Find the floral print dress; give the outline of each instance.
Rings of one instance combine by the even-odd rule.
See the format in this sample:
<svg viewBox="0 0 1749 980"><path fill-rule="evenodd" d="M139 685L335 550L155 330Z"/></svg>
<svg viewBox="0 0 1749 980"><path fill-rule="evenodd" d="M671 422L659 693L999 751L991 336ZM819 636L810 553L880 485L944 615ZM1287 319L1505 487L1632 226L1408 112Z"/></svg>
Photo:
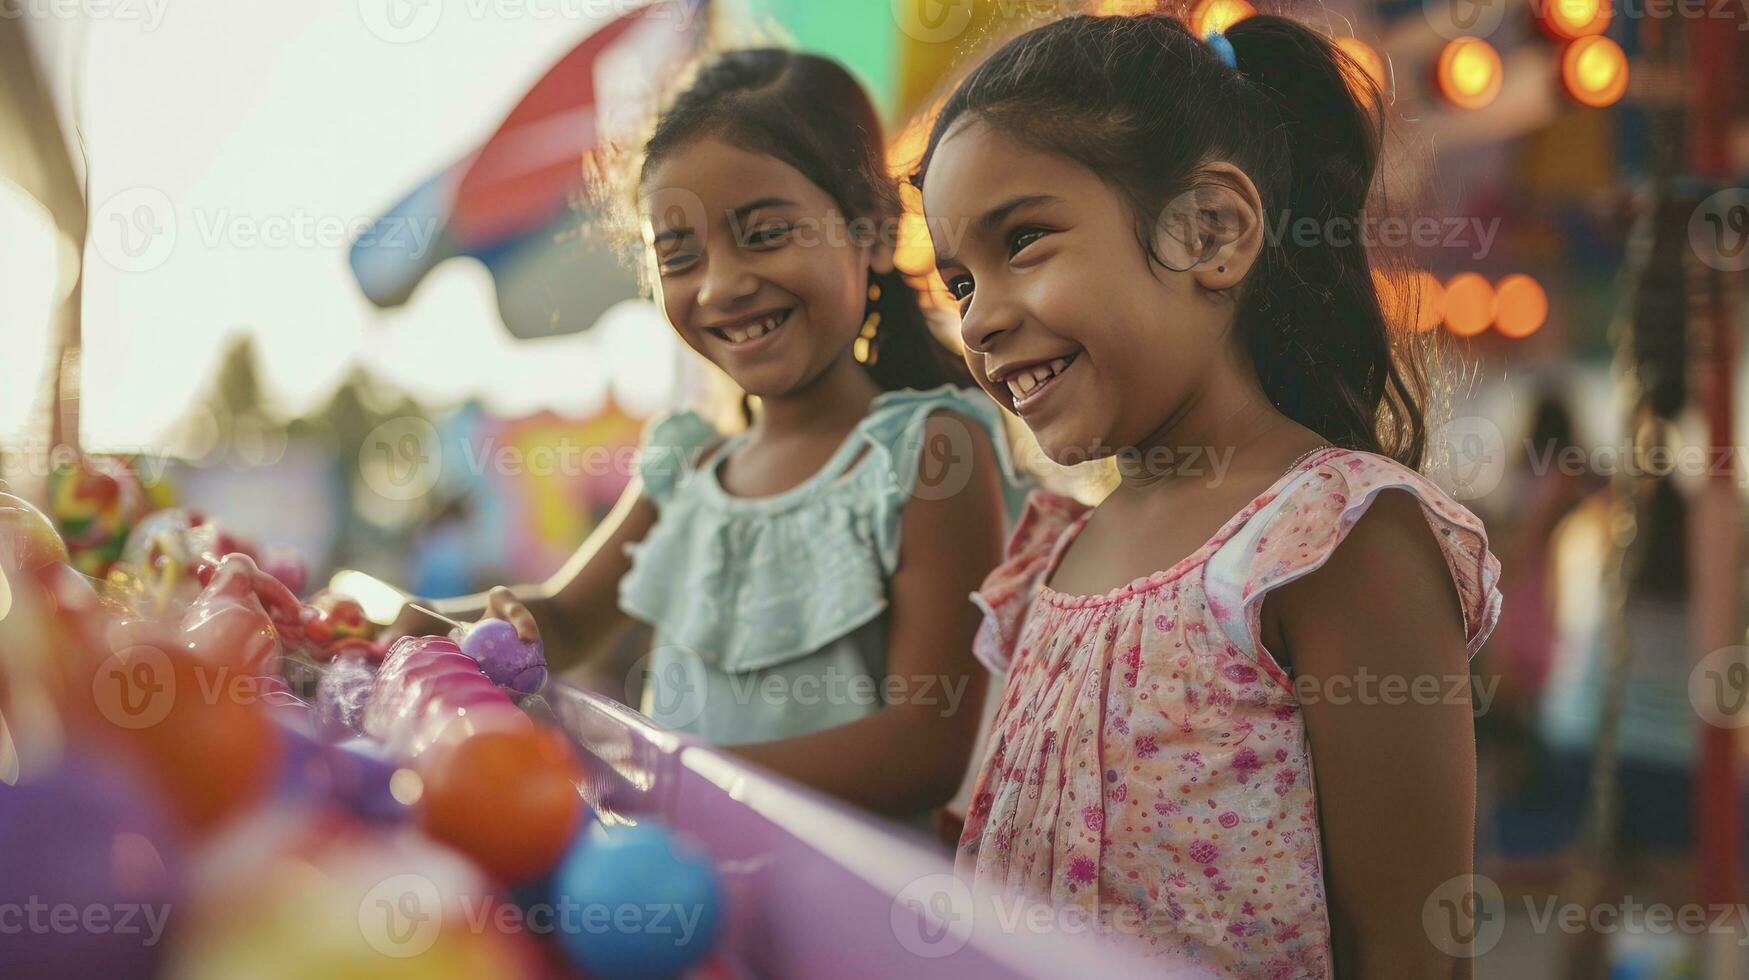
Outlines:
<svg viewBox="0 0 1749 980"><path fill-rule="evenodd" d="M1260 613L1266 592L1321 567L1380 492L1396 488L1414 495L1441 547L1461 601L1469 652L1473 657L1492 629L1500 609L1499 568L1479 519L1419 474L1380 455L1328 447L1302 460L1191 555L1165 570L1096 597L1060 594L1044 584L1091 512L1068 498L1037 492L1030 497L1001 564L972 598L986 612L975 646L982 662L1009 675L959 847L957 869L981 896L1022 896L1077 910L1107 935L1133 935L1149 953L1171 955L1233 977L1326 977L1332 970L1316 794L1304 720L1290 675L1261 646Z"/></svg>

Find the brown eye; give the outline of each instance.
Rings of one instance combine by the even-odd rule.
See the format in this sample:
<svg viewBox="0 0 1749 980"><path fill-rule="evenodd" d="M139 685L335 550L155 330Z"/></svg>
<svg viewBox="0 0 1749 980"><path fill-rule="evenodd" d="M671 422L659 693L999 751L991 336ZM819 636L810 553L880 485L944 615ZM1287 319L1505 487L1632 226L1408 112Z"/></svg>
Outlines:
<svg viewBox="0 0 1749 980"><path fill-rule="evenodd" d="M1045 230L1034 227L1022 227L1014 230L1008 237L1009 255L1013 257L1047 234Z"/></svg>

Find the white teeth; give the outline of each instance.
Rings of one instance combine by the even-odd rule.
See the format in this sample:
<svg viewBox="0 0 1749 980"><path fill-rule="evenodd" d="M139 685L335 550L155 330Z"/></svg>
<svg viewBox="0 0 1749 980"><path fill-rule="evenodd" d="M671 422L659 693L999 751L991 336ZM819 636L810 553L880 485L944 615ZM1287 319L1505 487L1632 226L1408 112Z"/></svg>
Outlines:
<svg viewBox="0 0 1749 980"><path fill-rule="evenodd" d="M756 339L776 329L783 319L785 314L777 314L745 327L726 327L720 328L722 333L733 343L737 344Z"/></svg>
<svg viewBox="0 0 1749 980"><path fill-rule="evenodd" d="M1058 358L1046 364L1037 365L1020 371L1010 377L1006 383L1016 401L1026 398L1058 373L1065 369L1070 362L1070 358Z"/></svg>

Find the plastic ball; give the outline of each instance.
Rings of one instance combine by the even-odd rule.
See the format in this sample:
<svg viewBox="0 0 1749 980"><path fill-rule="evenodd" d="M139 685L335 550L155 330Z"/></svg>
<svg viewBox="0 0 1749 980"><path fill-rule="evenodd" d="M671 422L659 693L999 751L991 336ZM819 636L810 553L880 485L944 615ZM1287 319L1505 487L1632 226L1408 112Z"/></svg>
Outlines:
<svg viewBox="0 0 1749 980"><path fill-rule="evenodd" d="M124 773L94 760L69 760L16 786L0 786L0 827L5 827L4 846L0 848L0 901L15 914L0 948L0 977L100 977L110 980L153 977L177 895L173 870L178 864L165 817L154 798Z"/></svg>
<svg viewBox="0 0 1749 980"><path fill-rule="evenodd" d="M424 782L420 816L428 834L477 860L484 869L505 883L519 883L549 871L562 856L586 808L579 794L580 771L565 735L553 729L539 728L529 732L485 732L471 736L420 770Z"/></svg>
<svg viewBox="0 0 1749 980"><path fill-rule="evenodd" d="M56 562L69 562L68 550L49 517L21 497L0 491L0 568L28 571Z"/></svg>
<svg viewBox="0 0 1749 980"><path fill-rule="evenodd" d="M576 916L558 916L559 938L573 962L602 980L679 976L710 953L722 925L720 886L710 861L702 852L683 843L662 827L644 824L631 827L599 828L578 837L555 873L555 904L581 909Z"/></svg>
<svg viewBox="0 0 1749 980"><path fill-rule="evenodd" d="M538 640L532 643L522 641L511 623L500 619L485 619L472 626L460 642L462 651L477 660L486 674L494 683L522 694L532 694L541 690L547 679L548 671L543 644Z"/></svg>
<svg viewBox="0 0 1749 980"><path fill-rule="evenodd" d="M278 777L281 754L279 735L260 702L267 689L262 680L224 666L203 663L187 652L164 645L141 644L122 648L97 668L91 687L102 731L135 757L184 827L196 835L207 833L267 793Z"/></svg>
<svg viewBox="0 0 1749 980"><path fill-rule="evenodd" d="M202 862L206 887L179 915L183 934L171 952L165 975L184 980L467 980L484 977L523 980L542 976L540 959L527 933L500 930L499 902L492 886L466 858L409 830L386 831L333 818L333 813L287 808L252 813L205 852L226 851Z"/></svg>

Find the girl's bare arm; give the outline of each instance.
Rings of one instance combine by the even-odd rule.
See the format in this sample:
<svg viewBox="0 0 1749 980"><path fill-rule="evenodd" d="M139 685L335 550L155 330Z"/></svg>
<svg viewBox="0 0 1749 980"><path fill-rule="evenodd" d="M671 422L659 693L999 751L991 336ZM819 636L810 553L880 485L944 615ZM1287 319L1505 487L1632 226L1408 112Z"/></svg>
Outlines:
<svg viewBox="0 0 1749 980"><path fill-rule="evenodd" d="M1465 632L1451 573L1416 500L1404 492L1383 492L1322 568L1265 596L1265 619L1273 617L1298 681L1316 775L1337 976L1370 978L1469 976L1469 959L1449 952L1482 923L1460 920L1475 910L1464 896L1473 867L1476 761ZM1437 914L1423 919L1431 902Z"/></svg>

